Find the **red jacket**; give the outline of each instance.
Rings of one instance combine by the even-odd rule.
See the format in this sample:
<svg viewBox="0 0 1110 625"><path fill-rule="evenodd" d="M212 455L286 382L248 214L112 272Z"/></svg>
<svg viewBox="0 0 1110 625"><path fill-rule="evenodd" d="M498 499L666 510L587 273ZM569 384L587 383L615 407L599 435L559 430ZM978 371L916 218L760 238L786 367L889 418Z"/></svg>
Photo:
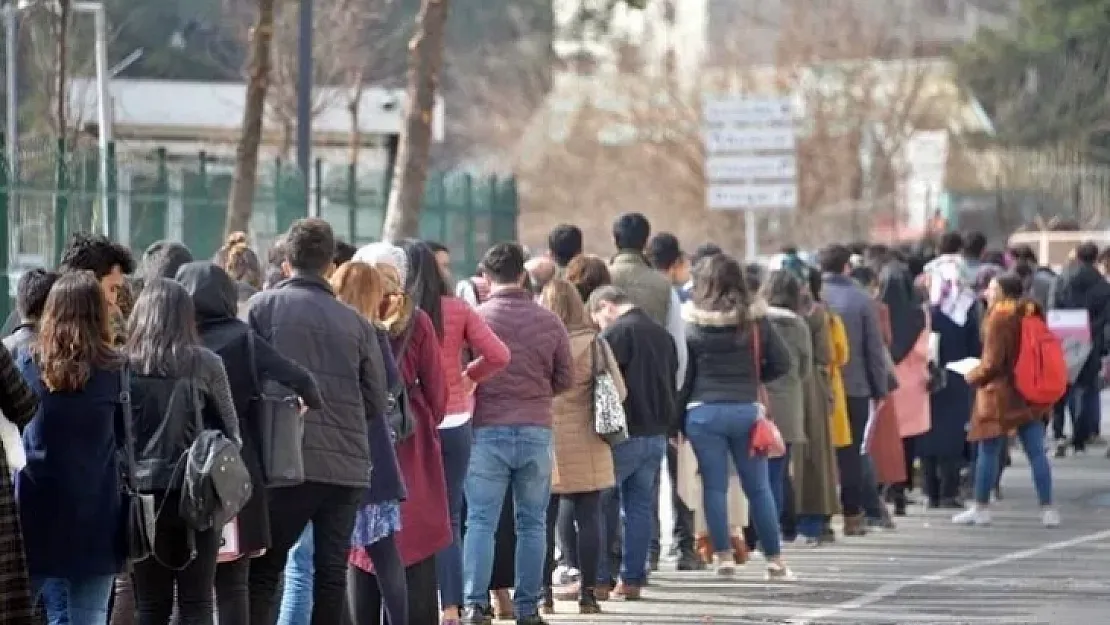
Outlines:
<svg viewBox="0 0 1110 625"><path fill-rule="evenodd" d="M406 567L431 557L448 545L452 539L438 426L444 418L448 394L438 338L431 321L425 313L417 310L411 322L416 324L406 352L397 363L409 391L410 402L417 423L413 436L396 447L397 457L407 489L408 497L401 505L402 528L396 536L401 557ZM373 566L363 549L351 549L349 562L362 570L373 573ZM396 353L400 346L400 337L393 337L391 342Z"/></svg>
<svg viewBox="0 0 1110 625"><path fill-rule="evenodd" d="M464 347L470 348L475 359L466 366L467 374L474 383L481 383L505 368L510 362L510 349L499 339L476 311L463 300L457 297L445 296L441 301L444 331L441 341L441 351L448 394L446 414L458 414L471 412L473 407L473 397L464 392L462 382L462 352Z"/></svg>

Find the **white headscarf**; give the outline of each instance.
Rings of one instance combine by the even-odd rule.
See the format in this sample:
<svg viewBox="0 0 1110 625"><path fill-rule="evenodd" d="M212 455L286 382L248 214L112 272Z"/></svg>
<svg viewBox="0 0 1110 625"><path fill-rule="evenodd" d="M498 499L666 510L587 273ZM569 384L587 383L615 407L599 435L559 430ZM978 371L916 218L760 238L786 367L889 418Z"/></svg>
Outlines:
<svg viewBox="0 0 1110 625"><path fill-rule="evenodd" d="M402 286L406 284L408 268L408 260L407 255L403 249L386 242L376 242L364 246L355 253L353 260L371 265L381 264L393 267L397 271L399 280Z"/></svg>
<svg viewBox="0 0 1110 625"><path fill-rule="evenodd" d="M940 311L961 327L966 323L969 310L975 302L975 295L972 289L972 279L966 264L959 254L944 254L925 265L924 272L929 293L930 304L938 307Z"/></svg>

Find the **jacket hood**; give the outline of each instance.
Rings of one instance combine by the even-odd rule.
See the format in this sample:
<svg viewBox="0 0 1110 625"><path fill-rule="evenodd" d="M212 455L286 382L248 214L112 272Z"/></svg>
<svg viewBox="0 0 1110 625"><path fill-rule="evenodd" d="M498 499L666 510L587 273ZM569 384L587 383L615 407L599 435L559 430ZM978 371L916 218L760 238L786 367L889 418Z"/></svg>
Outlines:
<svg viewBox="0 0 1110 625"><path fill-rule="evenodd" d="M213 320L237 317L238 290L235 283L225 271L213 263L204 261L186 263L177 272L176 279L183 285L193 298L198 320Z"/></svg>
<svg viewBox="0 0 1110 625"><path fill-rule="evenodd" d="M774 306L768 306L766 309L766 315L768 319L800 319L800 316L796 313L788 309Z"/></svg>
<svg viewBox="0 0 1110 625"><path fill-rule="evenodd" d="M696 307L691 300L683 304L682 315L684 321L701 326L714 327L735 327L739 321L739 314L738 310L726 311L710 311ZM757 319L768 316L768 308L764 299L758 298L750 304L748 311L750 318Z"/></svg>

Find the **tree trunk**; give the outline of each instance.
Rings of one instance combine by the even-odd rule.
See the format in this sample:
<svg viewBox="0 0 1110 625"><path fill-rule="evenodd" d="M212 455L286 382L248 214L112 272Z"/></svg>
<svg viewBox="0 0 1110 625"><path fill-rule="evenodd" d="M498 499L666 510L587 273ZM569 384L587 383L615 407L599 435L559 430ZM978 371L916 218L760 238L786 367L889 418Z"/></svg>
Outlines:
<svg viewBox="0 0 1110 625"><path fill-rule="evenodd" d="M450 0L422 0L415 31L409 45L407 108L383 229L382 239L389 241L418 236L420 211L422 206L430 147L435 100L444 53L445 30Z"/></svg>
<svg viewBox="0 0 1110 625"><path fill-rule="evenodd" d="M67 134L68 68L68 37L70 13L70 0L60 0L57 17L56 48L55 120L57 128L58 137L65 138Z"/></svg>
<svg viewBox="0 0 1110 625"><path fill-rule="evenodd" d="M227 234L239 231L247 231L252 213L257 181L257 173L266 97L269 86L271 70L271 54L274 23L275 0L258 0L258 17L251 34L250 63L250 74L248 82L240 136L238 141L225 230Z"/></svg>
<svg viewBox="0 0 1110 625"><path fill-rule="evenodd" d="M360 113L361 99L364 89L364 78L362 72L357 72L352 81L353 93L347 107L349 113L351 126L348 146L349 154L349 163L357 172L360 156L361 143L360 120Z"/></svg>

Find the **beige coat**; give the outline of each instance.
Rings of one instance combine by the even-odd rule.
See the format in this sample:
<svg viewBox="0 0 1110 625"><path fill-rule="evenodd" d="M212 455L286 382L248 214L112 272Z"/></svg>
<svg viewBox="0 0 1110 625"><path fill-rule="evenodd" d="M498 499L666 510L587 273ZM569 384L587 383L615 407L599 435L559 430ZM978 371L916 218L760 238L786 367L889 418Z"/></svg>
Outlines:
<svg viewBox="0 0 1110 625"><path fill-rule="evenodd" d="M694 516L694 531L696 536L708 535L709 531L704 511L703 489L697 463L697 459L690 441L683 441L678 450L677 488L679 496ZM733 532L748 525L748 503L741 486L733 460L729 457L729 485L727 493L727 513L729 526Z"/></svg>
<svg viewBox="0 0 1110 625"><path fill-rule="evenodd" d="M591 343L596 340L598 344L598 353L605 361L623 399L627 394L619 368L607 343L592 329L581 329L570 332L571 348L574 363L573 384L569 390L553 399L553 413L554 466L552 472L552 494L568 494L590 492L609 488L615 485L614 465L610 447L593 429L593 390ZM605 370L606 366L602 365L598 369Z"/></svg>

